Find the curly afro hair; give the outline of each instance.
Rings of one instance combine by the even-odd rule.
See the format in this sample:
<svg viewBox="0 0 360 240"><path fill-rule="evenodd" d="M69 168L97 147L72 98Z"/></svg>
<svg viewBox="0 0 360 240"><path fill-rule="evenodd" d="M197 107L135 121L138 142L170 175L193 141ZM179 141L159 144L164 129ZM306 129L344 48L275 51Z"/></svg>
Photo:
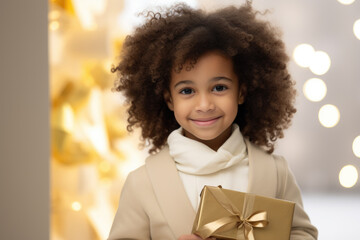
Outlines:
<svg viewBox="0 0 360 240"><path fill-rule="evenodd" d="M200 55L211 50L219 50L232 59L235 71L242 87L246 88L246 98L244 103L239 105L237 116L234 122L238 124L243 135L255 144L266 149L270 154L274 149L274 142L279 138L283 138L283 130L289 127L291 119L296 111L294 107L295 92L294 83L289 74L287 68L288 57L278 31L267 22L257 18L258 12L253 9L249 1L238 8L232 6L209 13L191 8L184 4L178 4L161 12L150 12L146 14L147 21L141 26L137 28L133 34L126 37L120 56L120 63L112 68L112 72L118 72L118 78L115 82L115 90L123 93L129 103L128 114L128 130L132 131L134 127L140 127L142 131L142 140L153 144L150 153L157 152L165 145L169 134L180 126L175 119L173 112L169 110L164 99L164 92L168 91L172 69L180 71L188 60L193 67Z"/></svg>

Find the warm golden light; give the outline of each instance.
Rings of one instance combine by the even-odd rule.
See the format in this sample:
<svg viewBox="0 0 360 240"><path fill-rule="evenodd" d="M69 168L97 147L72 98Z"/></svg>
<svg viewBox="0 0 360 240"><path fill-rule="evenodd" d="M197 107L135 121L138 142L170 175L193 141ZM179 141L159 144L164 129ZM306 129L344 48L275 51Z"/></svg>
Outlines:
<svg viewBox="0 0 360 240"><path fill-rule="evenodd" d="M311 45L307 44L300 44L294 49L293 53L293 57L295 61L299 66L304 67L308 67L311 65L315 51L313 47Z"/></svg>
<svg viewBox="0 0 360 240"><path fill-rule="evenodd" d="M355 22L353 26L353 31L355 36L360 40L360 19L359 19L356 21Z"/></svg>
<svg viewBox="0 0 360 240"><path fill-rule="evenodd" d="M108 5L108 0L65 0L49 2L48 23L47 23L49 42L49 67L51 107L51 207L51 239L106 239L110 230L117 204L118 192L113 190L120 188L126 177L119 169L129 161L139 163L128 170L133 170L144 163L145 153L141 153L138 148L138 135L129 137L126 130L126 108L122 96L117 96L110 91L114 80L110 71L111 65L118 61L117 56L127 33L122 29L113 29L114 14L124 12L125 6L137 2L153 2L151 1L119 1L115 4ZM115 40L119 43L117 49L110 47ZM139 7L133 14L138 18L137 13L143 9ZM124 24L129 26L129 21L124 18Z"/></svg>
<svg viewBox="0 0 360 240"><path fill-rule="evenodd" d="M76 211L80 211L82 208L82 206L80 202L74 201L76 202L73 202L71 206L72 210Z"/></svg>
<svg viewBox="0 0 360 240"><path fill-rule="evenodd" d="M90 30L94 30L97 26L96 17L104 13L106 6L106 2L108 1L102 0L104 1L92 0L73 0L72 3L73 3L75 12L81 23L84 29Z"/></svg>
<svg viewBox="0 0 360 240"><path fill-rule="evenodd" d="M352 147L353 152L356 157L360 158L360 135L356 137L353 142Z"/></svg>
<svg viewBox="0 0 360 240"><path fill-rule="evenodd" d="M69 133L73 132L75 123L75 117L74 112L70 104L63 104L60 109L59 112L53 112L54 115L52 119L52 124L53 126L62 130Z"/></svg>
<svg viewBox="0 0 360 240"><path fill-rule="evenodd" d="M320 101L326 96L327 90L326 84L325 84L323 80L316 78L312 78L308 80L307 80L304 85L303 88L303 92L306 98L311 101L316 102Z"/></svg>
<svg viewBox="0 0 360 240"><path fill-rule="evenodd" d="M99 167L100 171L105 172L109 172L111 170L111 166L110 163L106 162L107 161L102 161L99 165Z"/></svg>
<svg viewBox="0 0 360 240"><path fill-rule="evenodd" d="M49 29L52 31L56 31L58 28L59 30L60 24L58 21L51 21L49 24Z"/></svg>
<svg viewBox="0 0 360 240"><path fill-rule="evenodd" d="M356 168L352 165L345 165L341 170L339 174L339 181L342 186L346 188L350 188L354 186L356 183L358 179L358 172Z"/></svg>
<svg viewBox="0 0 360 240"><path fill-rule="evenodd" d="M329 104L322 106L319 111L318 117L320 122L324 127L329 128L333 127L337 125L340 119L340 113L337 107L333 105Z"/></svg>
<svg viewBox="0 0 360 240"><path fill-rule="evenodd" d="M329 56L326 52L320 51L316 51L313 56L313 60L311 63L310 67L309 67L312 72L317 75L322 75L326 73L329 69L331 64L331 61Z"/></svg>
<svg viewBox="0 0 360 240"><path fill-rule="evenodd" d="M338 0L338 2L345 5L350 5L351 4L356 0Z"/></svg>
<svg viewBox="0 0 360 240"><path fill-rule="evenodd" d="M52 20L58 19L60 16L60 11L54 10L50 12L49 13L49 19Z"/></svg>

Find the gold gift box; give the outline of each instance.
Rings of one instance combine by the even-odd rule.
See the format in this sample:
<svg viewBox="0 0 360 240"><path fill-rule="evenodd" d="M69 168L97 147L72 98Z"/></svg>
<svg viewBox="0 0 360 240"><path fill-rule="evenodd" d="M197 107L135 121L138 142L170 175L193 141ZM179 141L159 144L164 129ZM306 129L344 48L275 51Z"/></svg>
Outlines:
<svg viewBox="0 0 360 240"><path fill-rule="evenodd" d="M194 223L192 232L198 235L204 239L210 236L218 239L237 240L241 239L250 240L289 240L295 203L288 201L277 199L246 193L224 189L220 187L205 186L202 191L200 205Z"/></svg>

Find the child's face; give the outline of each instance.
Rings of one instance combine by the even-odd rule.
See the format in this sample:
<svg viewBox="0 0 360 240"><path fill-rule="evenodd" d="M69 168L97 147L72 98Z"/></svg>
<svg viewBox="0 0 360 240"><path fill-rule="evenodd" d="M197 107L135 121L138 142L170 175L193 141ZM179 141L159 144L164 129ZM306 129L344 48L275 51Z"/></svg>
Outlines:
<svg viewBox="0 0 360 240"><path fill-rule="evenodd" d="M237 114L239 104L243 103L244 99L239 89L239 81L233 69L233 64L231 59L223 55L217 51L210 51L200 57L194 67L189 71L183 69L180 73L172 72L170 84L170 93L165 93L165 98L169 107L174 113L177 122L183 127L185 136L204 143L216 151L222 145L231 134L231 126Z"/></svg>

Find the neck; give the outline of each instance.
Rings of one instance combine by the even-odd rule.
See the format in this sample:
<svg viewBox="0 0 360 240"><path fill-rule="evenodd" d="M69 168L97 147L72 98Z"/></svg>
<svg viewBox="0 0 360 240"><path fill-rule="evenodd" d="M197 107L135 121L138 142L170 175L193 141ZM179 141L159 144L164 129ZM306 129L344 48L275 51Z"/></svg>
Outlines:
<svg viewBox="0 0 360 240"><path fill-rule="evenodd" d="M184 131L184 135L189 138L196 140L206 145L213 150L216 151L220 148L231 135L232 133L232 126L229 126L227 129L214 139L209 140L205 140L198 138L189 132L188 133L185 129Z"/></svg>

